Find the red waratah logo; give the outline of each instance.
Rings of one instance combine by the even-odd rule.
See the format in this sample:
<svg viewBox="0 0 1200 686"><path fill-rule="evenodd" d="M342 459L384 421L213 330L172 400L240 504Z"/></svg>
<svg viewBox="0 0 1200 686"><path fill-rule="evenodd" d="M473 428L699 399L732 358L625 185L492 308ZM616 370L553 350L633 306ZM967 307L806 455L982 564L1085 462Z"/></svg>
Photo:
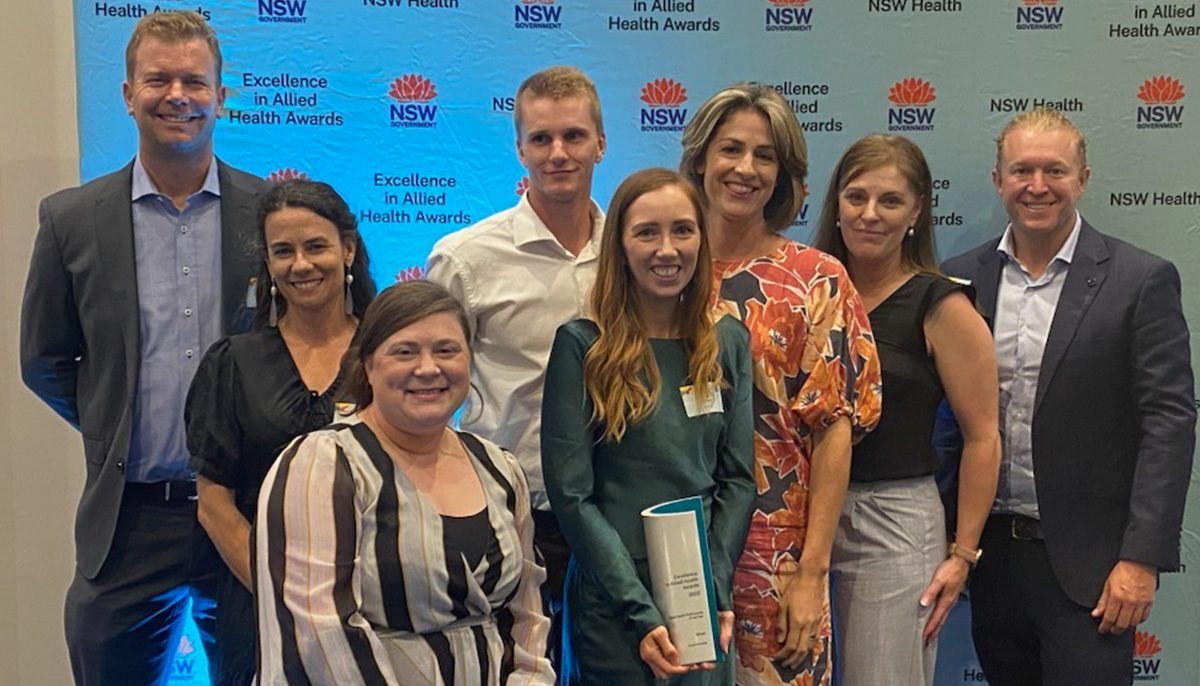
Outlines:
<svg viewBox="0 0 1200 686"><path fill-rule="evenodd" d="M181 638L177 651L177 655L181 657L188 656L194 652L194 648L192 643L185 634Z"/></svg>
<svg viewBox="0 0 1200 686"><path fill-rule="evenodd" d="M928 81L918 78L907 78L893 84L889 91L888 100L898 106L923 107L936 99L935 89Z"/></svg>
<svg viewBox="0 0 1200 686"><path fill-rule="evenodd" d="M1160 75L1148 79L1140 86L1137 97L1149 105L1172 104L1185 97L1183 86L1179 80L1168 75Z"/></svg>
<svg viewBox="0 0 1200 686"><path fill-rule="evenodd" d="M1162 650L1162 646L1156 637L1148 632L1137 631L1135 637L1134 656L1138 658L1147 658L1157 656Z"/></svg>
<svg viewBox="0 0 1200 686"><path fill-rule="evenodd" d="M305 180L309 179L308 173L292 168L281 168L270 173L267 179L269 182L276 183L298 179Z"/></svg>
<svg viewBox="0 0 1200 686"><path fill-rule="evenodd" d="M769 0L771 5L785 7L796 7L806 5L811 0Z"/></svg>
<svg viewBox="0 0 1200 686"><path fill-rule="evenodd" d="M421 279L424 278L424 269L420 266L410 266L400 271L396 276L396 282L403 282Z"/></svg>
<svg viewBox="0 0 1200 686"><path fill-rule="evenodd" d="M437 96L436 86L428 79L418 74L406 74L399 78L394 79L389 89L389 96L401 102L426 102Z"/></svg>
<svg viewBox="0 0 1200 686"><path fill-rule="evenodd" d="M680 84L672 79L661 78L648 82L642 89L640 99L651 107L676 107L687 100L686 89Z"/></svg>
<svg viewBox="0 0 1200 686"><path fill-rule="evenodd" d="M518 195L524 195L530 186L530 182L528 177L522 177L520 181L516 184L515 193Z"/></svg>
<svg viewBox="0 0 1200 686"><path fill-rule="evenodd" d="M1028 6L1039 5L1056 5L1059 0L1022 0L1024 4Z"/></svg>

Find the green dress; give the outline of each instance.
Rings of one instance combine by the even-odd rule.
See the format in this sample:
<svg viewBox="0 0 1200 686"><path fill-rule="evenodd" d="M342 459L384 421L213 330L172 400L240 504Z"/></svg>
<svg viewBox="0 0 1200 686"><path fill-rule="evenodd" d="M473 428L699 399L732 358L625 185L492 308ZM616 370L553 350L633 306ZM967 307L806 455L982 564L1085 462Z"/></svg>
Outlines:
<svg viewBox="0 0 1200 686"><path fill-rule="evenodd" d="M566 618L571 658L565 668L572 684L631 685L656 683L637 650L642 636L665 621L651 598L641 510L665 501L699 495L703 498L716 599L719 610L732 610L732 573L745 539L754 498L752 388L749 335L740 322L726 316L716 324L720 362L728 387L721 391L723 411L688 417L679 388L688 384L687 353L681 339L651 339L651 347L659 369L661 388L658 407L646 421L630 426L620 444L600 439L603 430L591 424L592 404L584 386L582 361L597 335L597 325L584 319L571 322L558 329L548 365L542 413L541 450L547 489L553 509L573 552L566 588ZM689 686L733 684L732 656L712 671L694 671L669 683Z"/></svg>

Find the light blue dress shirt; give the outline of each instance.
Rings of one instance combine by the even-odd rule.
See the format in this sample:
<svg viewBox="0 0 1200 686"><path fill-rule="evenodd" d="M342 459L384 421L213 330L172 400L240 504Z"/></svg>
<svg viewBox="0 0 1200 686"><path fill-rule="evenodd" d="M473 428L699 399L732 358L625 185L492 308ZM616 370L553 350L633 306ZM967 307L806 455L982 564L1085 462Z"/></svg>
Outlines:
<svg viewBox="0 0 1200 686"><path fill-rule="evenodd" d="M1047 339L1066 277L1078 240L1081 224L1080 215L1076 213L1074 228L1043 274L1035 279L1016 259L1011 223L996 247L1005 260L998 291L993 331L999 376L1002 461L993 512L1024 515L1035 518L1039 516L1032 455L1032 419L1041 365Z"/></svg>
<svg viewBox="0 0 1200 686"><path fill-rule="evenodd" d="M221 334L221 234L220 197L216 160L212 160L202 189L188 197L184 210L177 209L171 199L158 191L138 157L132 168L132 210L140 332L139 370L126 479L134 483L190 479L183 414L187 391L202 355Z"/></svg>

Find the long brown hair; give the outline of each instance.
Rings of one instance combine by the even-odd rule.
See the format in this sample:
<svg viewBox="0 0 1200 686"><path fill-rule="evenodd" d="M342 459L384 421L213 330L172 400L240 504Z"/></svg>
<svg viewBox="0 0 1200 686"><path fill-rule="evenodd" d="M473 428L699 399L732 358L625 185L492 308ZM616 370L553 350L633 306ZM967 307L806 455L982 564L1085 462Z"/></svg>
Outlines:
<svg viewBox="0 0 1200 686"><path fill-rule="evenodd" d="M591 312L599 328L599 336L584 358L585 386L594 406L592 420L597 426L605 425L604 438L618 443L629 426L647 418L657 406L660 392L659 371L637 308L637 293L622 244L626 214L633 202L646 193L672 185L680 187L692 202L697 215L700 243L695 270L675 311L673 325L680 334L689 356L688 371L696 396L702 403L723 384L716 334L709 314L711 290L711 260L701 198L695 187L679 173L663 168L651 168L636 172L624 180L614 194L606 217L596 280L591 293Z"/></svg>
<svg viewBox="0 0 1200 686"><path fill-rule="evenodd" d="M932 181L929 167L921 150L914 142L902 136L876 133L868 135L854 142L843 154L833 171L827 190L812 246L831 255L846 265L849 255L838 224L840 195L848 184L866 172L894 165L906 180L917 199L919 215L912 228L913 235L904 237L901 248L901 261L905 268L913 272L940 275L942 271L937 261L931 218L932 208Z"/></svg>

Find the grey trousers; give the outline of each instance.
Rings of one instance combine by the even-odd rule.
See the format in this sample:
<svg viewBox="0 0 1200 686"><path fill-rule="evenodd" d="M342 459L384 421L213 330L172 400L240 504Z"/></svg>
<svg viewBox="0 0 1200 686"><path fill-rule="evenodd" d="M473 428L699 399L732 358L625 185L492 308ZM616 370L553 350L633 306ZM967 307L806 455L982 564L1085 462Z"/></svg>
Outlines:
<svg viewBox="0 0 1200 686"><path fill-rule="evenodd" d="M932 686L937 652L936 642L925 646L921 633L932 608L922 608L918 602L939 564L945 559L947 547L942 503L933 477L917 478L850 485L839 522L832 557L836 673L842 686Z"/></svg>

